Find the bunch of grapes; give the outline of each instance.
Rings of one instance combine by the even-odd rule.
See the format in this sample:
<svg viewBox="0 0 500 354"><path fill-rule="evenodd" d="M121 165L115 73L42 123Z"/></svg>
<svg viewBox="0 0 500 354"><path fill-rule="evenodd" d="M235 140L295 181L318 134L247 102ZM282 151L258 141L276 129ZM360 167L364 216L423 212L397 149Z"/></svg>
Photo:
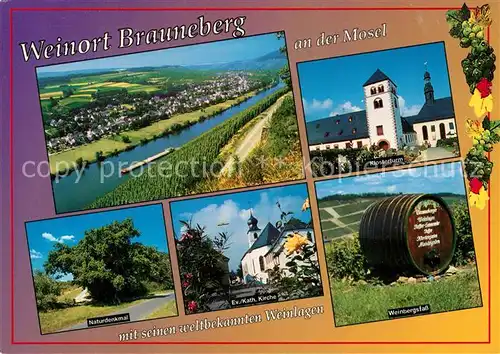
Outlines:
<svg viewBox="0 0 500 354"><path fill-rule="evenodd" d="M472 48L467 57L462 62L462 67L471 93L473 93L479 81L484 78L491 82L494 76L496 56L492 47L486 42L484 30L482 26L476 23L472 23L463 17L468 17L464 10L458 11L450 11L447 15L447 20L452 26L450 30L450 35L455 38L460 39L460 46L464 48ZM465 19L460 23L459 19Z"/></svg>

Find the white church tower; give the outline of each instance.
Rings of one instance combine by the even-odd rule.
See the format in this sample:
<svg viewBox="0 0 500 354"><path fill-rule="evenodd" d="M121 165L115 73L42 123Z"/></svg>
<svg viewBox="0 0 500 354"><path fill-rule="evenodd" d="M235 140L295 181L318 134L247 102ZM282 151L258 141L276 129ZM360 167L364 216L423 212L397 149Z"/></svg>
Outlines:
<svg viewBox="0 0 500 354"><path fill-rule="evenodd" d="M249 248L250 248L257 239L261 230L258 227L258 221L253 215L251 211L250 212L250 216L247 222L248 227L247 236L248 236Z"/></svg>
<svg viewBox="0 0 500 354"><path fill-rule="evenodd" d="M399 149L403 147L403 132L400 111L396 89L396 85L381 71L378 68L363 86L364 90L368 131L371 145L376 145L381 148L386 149L392 148Z"/></svg>

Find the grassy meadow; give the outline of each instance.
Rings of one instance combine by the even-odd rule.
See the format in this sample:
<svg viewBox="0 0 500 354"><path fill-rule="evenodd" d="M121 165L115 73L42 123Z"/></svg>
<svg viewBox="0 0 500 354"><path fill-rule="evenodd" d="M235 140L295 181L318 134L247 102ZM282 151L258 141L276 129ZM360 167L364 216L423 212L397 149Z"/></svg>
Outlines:
<svg viewBox="0 0 500 354"><path fill-rule="evenodd" d="M389 319L387 311L391 309L430 304L431 313L444 312L478 307L482 305L476 266L462 269L455 275L430 282L424 282L416 284L398 284L390 286L385 285L375 286L371 284L354 284L337 280L331 280L331 286L336 326L350 325Z"/></svg>

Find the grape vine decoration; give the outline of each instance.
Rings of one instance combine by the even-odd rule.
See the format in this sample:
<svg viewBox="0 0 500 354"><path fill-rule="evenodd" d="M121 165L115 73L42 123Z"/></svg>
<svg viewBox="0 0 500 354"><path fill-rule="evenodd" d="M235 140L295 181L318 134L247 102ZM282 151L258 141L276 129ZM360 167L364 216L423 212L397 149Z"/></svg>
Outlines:
<svg viewBox="0 0 500 354"><path fill-rule="evenodd" d="M490 120L490 114L493 109L493 98L491 89L494 76L496 56L493 49L485 37L486 32L491 23L489 4L470 10L465 3L461 9L447 11L446 19L451 28L449 32L451 36L460 40L460 47L469 49L468 55L461 63L471 95L469 106L473 108L474 114L477 119L468 119L466 123L468 136L473 140L473 146L465 156L465 170L469 184L469 198L470 204L480 209L484 209L489 198L487 192L494 163L489 160L487 153L491 152L494 144L500 142L500 121Z"/></svg>

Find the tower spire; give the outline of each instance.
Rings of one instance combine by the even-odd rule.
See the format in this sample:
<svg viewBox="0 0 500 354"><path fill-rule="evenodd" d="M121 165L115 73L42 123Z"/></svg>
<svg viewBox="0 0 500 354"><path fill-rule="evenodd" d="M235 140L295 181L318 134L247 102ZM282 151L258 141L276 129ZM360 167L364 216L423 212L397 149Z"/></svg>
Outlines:
<svg viewBox="0 0 500 354"><path fill-rule="evenodd" d="M434 91L433 87L431 83L431 78L430 74L427 70L427 62L424 63L425 68L424 79L424 90L425 102L426 104L430 104L434 103L435 99L434 98Z"/></svg>

